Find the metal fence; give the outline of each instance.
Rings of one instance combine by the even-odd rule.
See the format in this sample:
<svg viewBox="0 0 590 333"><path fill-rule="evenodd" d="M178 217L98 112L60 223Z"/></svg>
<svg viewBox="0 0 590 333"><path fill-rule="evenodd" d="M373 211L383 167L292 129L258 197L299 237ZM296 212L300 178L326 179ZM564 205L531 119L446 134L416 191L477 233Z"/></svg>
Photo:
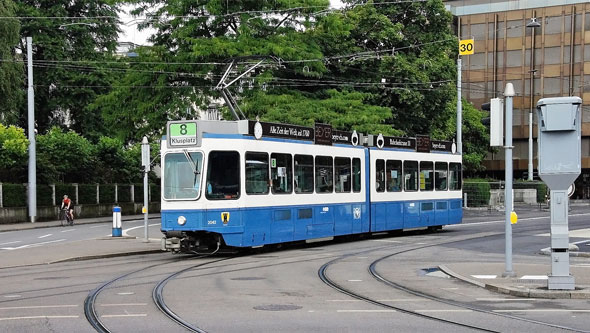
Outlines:
<svg viewBox="0 0 590 333"><path fill-rule="evenodd" d="M505 182L501 181L492 181L480 179L474 180L465 180L463 184L463 191L464 207L472 207L470 208L481 207L491 209L502 209L505 204L504 188ZM513 182L513 199L516 204L542 205L547 203L547 186L542 182L535 181L531 182Z"/></svg>

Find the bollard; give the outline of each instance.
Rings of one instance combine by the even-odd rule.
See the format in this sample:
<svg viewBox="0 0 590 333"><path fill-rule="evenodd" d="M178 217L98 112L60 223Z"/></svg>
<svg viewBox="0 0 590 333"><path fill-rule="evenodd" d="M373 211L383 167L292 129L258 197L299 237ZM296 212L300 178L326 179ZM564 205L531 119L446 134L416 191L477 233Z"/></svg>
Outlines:
<svg viewBox="0 0 590 333"><path fill-rule="evenodd" d="M468 207L467 200L468 196L467 193L465 193L463 194L464 198L463 203L463 207L466 208Z"/></svg>
<svg viewBox="0 0 590 333"><path fill-rule="evenodd" d="M113 209L113 220L112 233L112 237L121 237L122 235L121 214L121 207L115 206Z"/></svg>

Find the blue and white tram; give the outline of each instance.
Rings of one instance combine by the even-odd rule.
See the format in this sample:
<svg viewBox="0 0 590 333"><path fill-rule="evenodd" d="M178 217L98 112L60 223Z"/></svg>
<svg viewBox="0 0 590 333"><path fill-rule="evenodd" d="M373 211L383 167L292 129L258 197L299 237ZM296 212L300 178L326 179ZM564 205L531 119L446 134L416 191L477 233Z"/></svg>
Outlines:
<svg viewBox="0 0 590 333"><path fill-rule="evenodd" d="M337 132L322 124L315 129L290 125L245 121L187 121L169 122L167 136L162 139L161 150L163 168L162 177L161 229L163 233L162 249L177 252L189 252L214 248L220 245L235 247L255 247L286 242L326 240L336 236L421 227L436 227L461 222L461 156L449 153L419 153L414 150L392 148L390 144L380 148L357 145L359 138L356 133Z"/></svg>

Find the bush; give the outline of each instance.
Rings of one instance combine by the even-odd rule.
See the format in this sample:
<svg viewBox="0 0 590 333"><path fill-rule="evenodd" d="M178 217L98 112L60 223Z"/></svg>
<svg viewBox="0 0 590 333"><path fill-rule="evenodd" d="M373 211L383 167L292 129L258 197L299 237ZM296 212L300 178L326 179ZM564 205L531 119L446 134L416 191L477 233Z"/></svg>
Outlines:
<svg viewBox="0 0 590 333"><path fill-rule="evenodd" d="M490 194L490 185L488 181L484 179L465 179L463 185L463 193L467 193L467 201L468 207L484 207L489 204Z"/></svg>
<svg viewBox="0 0 590 333"><path fill-rule="evenodd" d="M3 205L5 207L27 207L27 199L26 186L19 184L8 184L6 183L2 185Z"/></svg>
<svg viewBox="0 0 590 333"><path fill-rule="evenodd" d="M76 201L75 190L75 186L71 184L55 184L56 192L56 203L57 205L61 205L61 201L63 200L63 195L68 195L70 199L74 201L74 203L78 203Z"/></svg>
<svg viewBox="0 0 590 333"><path fill-rule="evenodd" d="M96 193L97 188L96 184L79 184L78 195L79 193L79 204L96 204L96 197L97 191Z"/></svg>
<svg viewBox="0 0 590 333"><path fill-rule="evenodd" d="M122 203L131 202L131 186L129 185L119 185L118 188L118 202Z"/></svg>
<svg viewBox="0 0 590 333"><path fill-rule="evenodd" d="M143 184L134 184L134 202L137 203L143 203L144 198L142 197L144 196L143 189Z"/></svg>
<svg viewBox="0 0 590 333"><path fill-rule="evenodd" d="M99 192L99 197L100 203L108 204L115 203L115 185L113 184L102 184L104 185L100 185Z"/></svg>
<svg viewBox="0 0 590 333"><path fill-rule="evenodd" d="M150 202L159 202L161 199L161 189L159 184L155 184L151 183L150 186L151 193Z"/></svg>
<svg viewBox="0 0 590 333"><path fill-rule="evenodd" d="M52 206L53 204L52 195L53 197L53 190L51 186L47 185L37 184L37 191L36 189L37 205L40 206ZM57 196L56 198L56 202L58 200Z"/></svg>
<svg viewBox="0 0 590 333"><path fill-rule="evenodd" d="M546 201L546 196L548 193L548 188L546 184L542 182L538 182L536 187L537 189L537 203L545 203Z"/></svg>

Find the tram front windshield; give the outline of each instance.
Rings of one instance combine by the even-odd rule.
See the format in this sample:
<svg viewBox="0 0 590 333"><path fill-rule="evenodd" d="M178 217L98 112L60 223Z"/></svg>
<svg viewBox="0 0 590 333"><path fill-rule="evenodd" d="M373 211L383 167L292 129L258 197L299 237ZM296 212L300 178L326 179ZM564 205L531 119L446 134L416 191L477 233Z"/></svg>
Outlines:
<svg viewBox="0 0 590 333"><path fill-rule="evenodd" d="M165 156L164 167L164 198L173 200L186 199L193 200L198 198L200 193L202 161L203 157L202 153L198 152L189 152L185 151L180 153L170 153Z"/></svg>

